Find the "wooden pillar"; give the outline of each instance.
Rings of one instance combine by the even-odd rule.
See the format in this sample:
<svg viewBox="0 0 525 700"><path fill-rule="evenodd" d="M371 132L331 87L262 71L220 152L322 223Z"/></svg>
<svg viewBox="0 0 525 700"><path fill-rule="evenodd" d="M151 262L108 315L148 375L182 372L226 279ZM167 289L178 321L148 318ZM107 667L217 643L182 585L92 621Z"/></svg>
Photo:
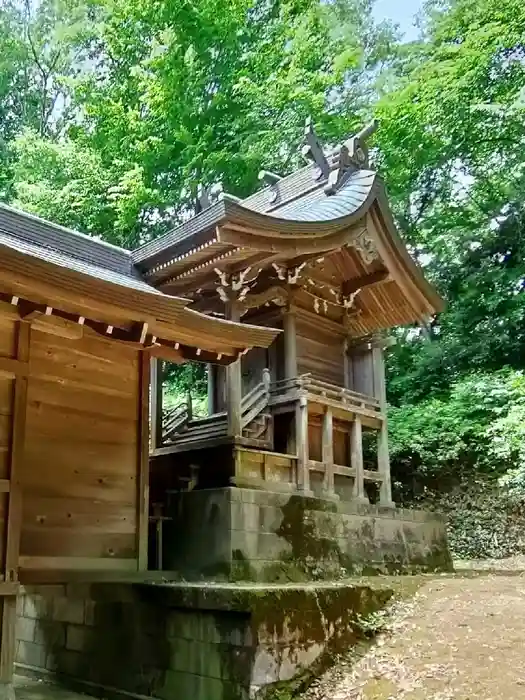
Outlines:
<svg viewBox="0 0 525 700"><path fill-rule="evenodd" d="M296 317L294 312L289 310L284 313L283 318L284 350L285 356L284 361L285 379L295 378L298 374L297 355Z"/></svg>
<svg viewBox="0 0 525 700"><path fill-rule="evenodd" d="M334 468L333 432L333 419L331 407L327 407L323 415L322 432L322 460L325 468L324 489L325 495L333 499L335 495Z"/></svg>
<svg viewBox="0 0 525 700"><path fill-rule="evenodd" d="M4 582L0 583L1 630L0 645L0 698L14 698L12 683L13 679L16 639L15 635L18 582L19 553L22 522L22 500L21 473L24 456L28 384L28 375L20 374L14 378L14 391L11 438L9 460L9 491L7 497L7 516L4 522L4 553L3 572ZM18 322L17 327L17 350L16 359L20 362L29 363L31 328L28 322Z"/></svg>
<svg viewBox="0 0 525 700"><path fill-rule="evenodd" d="M301 397L296 405L295 422L295 427L297 462L297 484L298 490L306 494L310 493L309 455L308 415L308 409L306 397Z"/></svg>
<svg viewBox="0 0 525 700"><path fill-rule="evenodd" d="M378 470L382 478L380 490L380 504L384 506L395 507L392 498L390 466L388 441L387 406L386 393L385 372L383 347L374 347L372 351L374 374L374 395L379 400L382 413L384 417L381 423L377 438L377 448Z"/></svg>
<svg viewBox="0 0 525 700"><path fill-rule="evenodd" d="M216 406L216 386L217 380L215 368L214 364L208 363L207 368L207 394L208 414L213 415L217 411Z"/></svg>
<svg viewBox="0 0 525 700"><path fill-rule="evenodd" d="M344 388L353 390L353 379L352 374L353 368L352 363L352 359L349 355L349 344L348 339L345 339L343 346L343 356Z"/></svg>
<svg viewBox="0 0 525 700"><path fill-rule="evenodd" d="M364 467L362 441L362 426L360 417L356 415L354 421L351 425L350 443L351 453L351 466L355 471L355 476L353 492L354 499L360 502L369 503L364 486Z"/></svg>
<svg viewBox="0 0 525 700"><path fill-rule="evenodd" d="M241 414L242 384L241 363L240 358L226 367L226 397L228 421L228 434L233 437L240 437L242 433ZM240 322L240 317L239 308L235 303L229 302L226 308L226 318L231 321Z"/></svg>
<svg viewBox="0 0 525 700"><path fill-rule="evenodd" d="M154 450L162 445L162 417L163 395L163 369L162 360L155 358L151 358L150 381L151 390L150 409L150 433L151 449Z"/></svg>
<svg viewBox="0 0 525 700"><path fill-rule="evenodd" d="M148 567L149 503L149 451L150 445L149 422L150 407L149 403L150 395L150 378L151 360L147 351L142 351L139 358L139 402L138 413L139 421L137 499L137 536L138 570L145 571Z"/></svg>

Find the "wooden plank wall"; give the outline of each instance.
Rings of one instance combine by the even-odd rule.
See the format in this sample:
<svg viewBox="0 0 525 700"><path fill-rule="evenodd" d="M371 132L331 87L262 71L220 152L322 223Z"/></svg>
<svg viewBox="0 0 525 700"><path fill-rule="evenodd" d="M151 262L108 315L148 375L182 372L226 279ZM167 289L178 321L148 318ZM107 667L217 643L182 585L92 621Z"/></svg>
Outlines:
<svg viewBox="0 0 525 700"><path fill-rule="evenodd" d="M318 380L325 381L343 387L344 381L343 338L323 328L321 324L317 327L313 327L311 323L306 323L299 315L296 322L298 374L310 373Z"/></svg>
<svg viewBox="0 0 525 700"><path fill-rule="evenodd" d="M350 424L337 420L333 420L333 441L334 463L341 466L350 466L350 453L349 440ZM310 459L321 462L323 461L322 452L322 416L310 414L309 419L308 431L309 437L309 455Z"/></svg>
<svg viewBox="0 0 525 700"><path fill-rule="evenodd" d="M136 570L138 566L138 521L144 509L138 492L148 487L139 477L139 468L144 452L141 448L140 401L145 396L139 381L141 367L139 351L100 339L86 329L83 339L73 340L32 330L27 411L25 458L23 468L23 521L20 550L21 570L68 569Z"/></svg>

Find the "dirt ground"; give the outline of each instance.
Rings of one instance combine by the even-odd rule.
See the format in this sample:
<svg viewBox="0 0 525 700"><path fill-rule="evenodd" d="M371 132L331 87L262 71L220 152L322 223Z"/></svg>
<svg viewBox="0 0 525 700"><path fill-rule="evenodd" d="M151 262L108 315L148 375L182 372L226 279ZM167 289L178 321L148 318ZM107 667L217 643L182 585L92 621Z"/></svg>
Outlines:
<svg viewBox="0 0 525 700"><path fill-rule="evenodd" d="M370 646L343 658L302 696L302 700L525 700L525 665L523 661L525 634L525 576L516 565L505 567L499 561L496 574L473 575L466 566L465 574L455 577L429 578L424 581L416 594L396 604L387 624L387 631L379 635ZM86 696L81 696L35 681L17 679L16 700L86 700Z"/></svg>
<svg viewBox="0 0 525 700"><path fill-rule="evenodd" d="M525 700L525 666L523 659L525 632L525 576L502 572L498 575L488 574L476 577L438 578L424 583L414 598L397 606L387 632L380 635L372 646L358 659L352 658L344 659L315 684L304 696L306 700Z"/></svg>

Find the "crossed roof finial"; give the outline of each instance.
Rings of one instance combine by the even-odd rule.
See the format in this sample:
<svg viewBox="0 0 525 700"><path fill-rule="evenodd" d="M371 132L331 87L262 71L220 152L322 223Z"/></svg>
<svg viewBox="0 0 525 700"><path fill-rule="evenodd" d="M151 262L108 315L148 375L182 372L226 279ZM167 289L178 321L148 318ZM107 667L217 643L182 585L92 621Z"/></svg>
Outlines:
<svg viewBox="0 0 525 700"><path fill-rule="evenodd" d="M304 137L304 144L301 150L303 157L312 162L317 166L317 171L315 179L327 178L329 174L330 170L329 164L323 150L323 148L318 136L315 132L313 124L312 118L308 117L305 122Z"/></svg>
<svg viewBox="0 0 525 700"><path fill-rule="evenodd" d="M336 168L329 173L328 181L325 187L325 193L328 195L334 195L340 188L356 170L369 167L369 150L366 141L378 129L378 122L374 120L356 134L344 142L341 146L337 155L337 163Z"/></svg>

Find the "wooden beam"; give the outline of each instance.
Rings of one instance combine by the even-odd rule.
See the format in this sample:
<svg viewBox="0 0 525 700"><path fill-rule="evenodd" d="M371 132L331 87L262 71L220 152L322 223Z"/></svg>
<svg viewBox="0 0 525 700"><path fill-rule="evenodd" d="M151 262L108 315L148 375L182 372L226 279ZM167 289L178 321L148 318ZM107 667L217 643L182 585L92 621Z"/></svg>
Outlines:
<svg viewBox="0 0 525 700"><path fill-rule="evenodd" d="M216 407L217 377L215 367L212 363L208 363L207 368L207 398L208 414L211 415L215 413Z"/></svg>
<svg viewBox="0 0 525 700"><path fill-rule="evenodd" d="M38 304L24 299L20 299L17 305L18 311L19 316L21 320L31 321L45 314L46 305L42 304Z"/></svg>
<svg viewBox="0 0 525 700"><path fill-rule="evenodd" d="M151 392L150 413L150 426L151 448L151 452L162 446L162 382L163 376L162 365L162 361L154 357L149 361L151 362L150 375Z"/></svg>
<svg viewBox="0 0 525 700"><path fill-rule="evenodd" d="M301 234L284 236L270 236L266 231L263 235L259 232L251 232L244 227L230 223L220 230L221 242L228 243L239 247L250 248L261 252L266 251L275 254L279 253L291 258L309 254L321 254L339 248L355 240L362 230L356 232L348 230L340 231L323 236Z"/></svg>
<svg viewBox="0 0 525 700"><path fill-rule="evenodd" d="M296 404L295 423L295 428L297 460L297 489L305 494L310 494L309 457L309 442L308 419L308 405L306 397L301 397Z"/></svg>
<svg viewBox="0 0 525 700"><path fill-rule="evenodd" d="M391 478L388 441L387 408L384 355L381 347L373 347L372 351L374 395L379 401L384 418L379 429L377 439L377 448L378 470L382 478L380 490L380 501L381 505L389 507L394 507L394 503L392 499Z"/></svg>
<svg viewBox="0 0 525 700"><path fill-rule="evenodd" d="M151 357L168 361L175 364L181 364L185 362L185 358L183 353L180 348L176 350L174 347L170 347L164 344L156 343L156 344L147 349L147 351Z"/></svg>
<svg viewBox="0 0 525 700"><path fill-rule="evenodd" d="M20 590L20 584L18 581L14 581L10 582L0 581L0 597L6 597L17 596Z"/></svg>
<svg viewBox="0 0 525 700"><path fill-rule="evenodd" d="M235 438L242 436L241 412L242 388L241 359L239 358L228 366L226 370L226 397L228 420L228 435ZM240 317L240 311L238 306L234 303L229 303L226 309L226 317L232 321L239 321Z"/></svg>
<svg viewBox="0 0 525 700"><path fill-rule="evenodd" d="M0 375L9 378L21 376L22 377L27 377L29 372L29 366L28 362L24 362L16 359L0 357Z"/></svg>
<svg viewBox="0 0 525 700"><path fill-rule="evenodd" d="M44 314L35 319L32 323L33 329L40 332L72 340L80 340L83 336L83 325L80 325L76 322L61 317L57 315L49 316Z"/></svg>
<svg viewBox="0 0 525 700"><path fill-rule="evenodd" d="M83 581L89 578L88 572L99 572L103 573L112 572L137 572L137 558L93 557L50 557L34 555L36 556L20 556L21 583L41 582L44 578L36 572L51 572L50 580L58 581L62 580L67 581L67 572L83 571L82 577Z"/></svg>
<svg viewBox="0 0 525 700"><path fill-rule="evenodd" d="M357 290L377 285L385 282L390 281L390 274L388 270L383 269L360 277L347 280L342 283L342 292L343 296L349 296L357 291Z"/></svg>
<svg viewBox="0 0 525 700"><path fill-rule="evenodd" d="M333 421L331 408L327 407L323 416L322 429L322 458L325 468L324 484L323 485L325 494L332 499L335 495L334 464L333 435Z"/></svg>
<svg viewBox="0 0 525 700"><path fill-rule="evenodd" d="M138 571L146 571L148 567L149 483L149 404L150 382L150 365L151 361L147 352L142 352L139 358L139 390L138 423L139 427L138 442L138 474L137 485L138 489L137 498L137 539Z"/></svg>
<svg viewBox="0 0 525 700"><path fill-rule="evenodd" d="M5 537L4 582L18 582L19 555L22 520L22 502L21 471L24 459L28 379L28 375L17 375L14 382L14 393L10 452L9 475L10 485L7 506L7 517L5 525ZM1 602L2 614L0 646L0 683L10 687L13 678L15 653L16 597L4 597ZM18 322L17 327L17 359L19 363L29 363L31 328L28 322Z"/></svg>
<svg viewBox="0 0 525 700"><path fill-rule="evenodd" d="M283 315L284 343L284 350L285 356L284 360L285 364L285 379L291 379L297 377L298 372L297 355L297 342L296 317L293 310L287 310Z"/></svg>

